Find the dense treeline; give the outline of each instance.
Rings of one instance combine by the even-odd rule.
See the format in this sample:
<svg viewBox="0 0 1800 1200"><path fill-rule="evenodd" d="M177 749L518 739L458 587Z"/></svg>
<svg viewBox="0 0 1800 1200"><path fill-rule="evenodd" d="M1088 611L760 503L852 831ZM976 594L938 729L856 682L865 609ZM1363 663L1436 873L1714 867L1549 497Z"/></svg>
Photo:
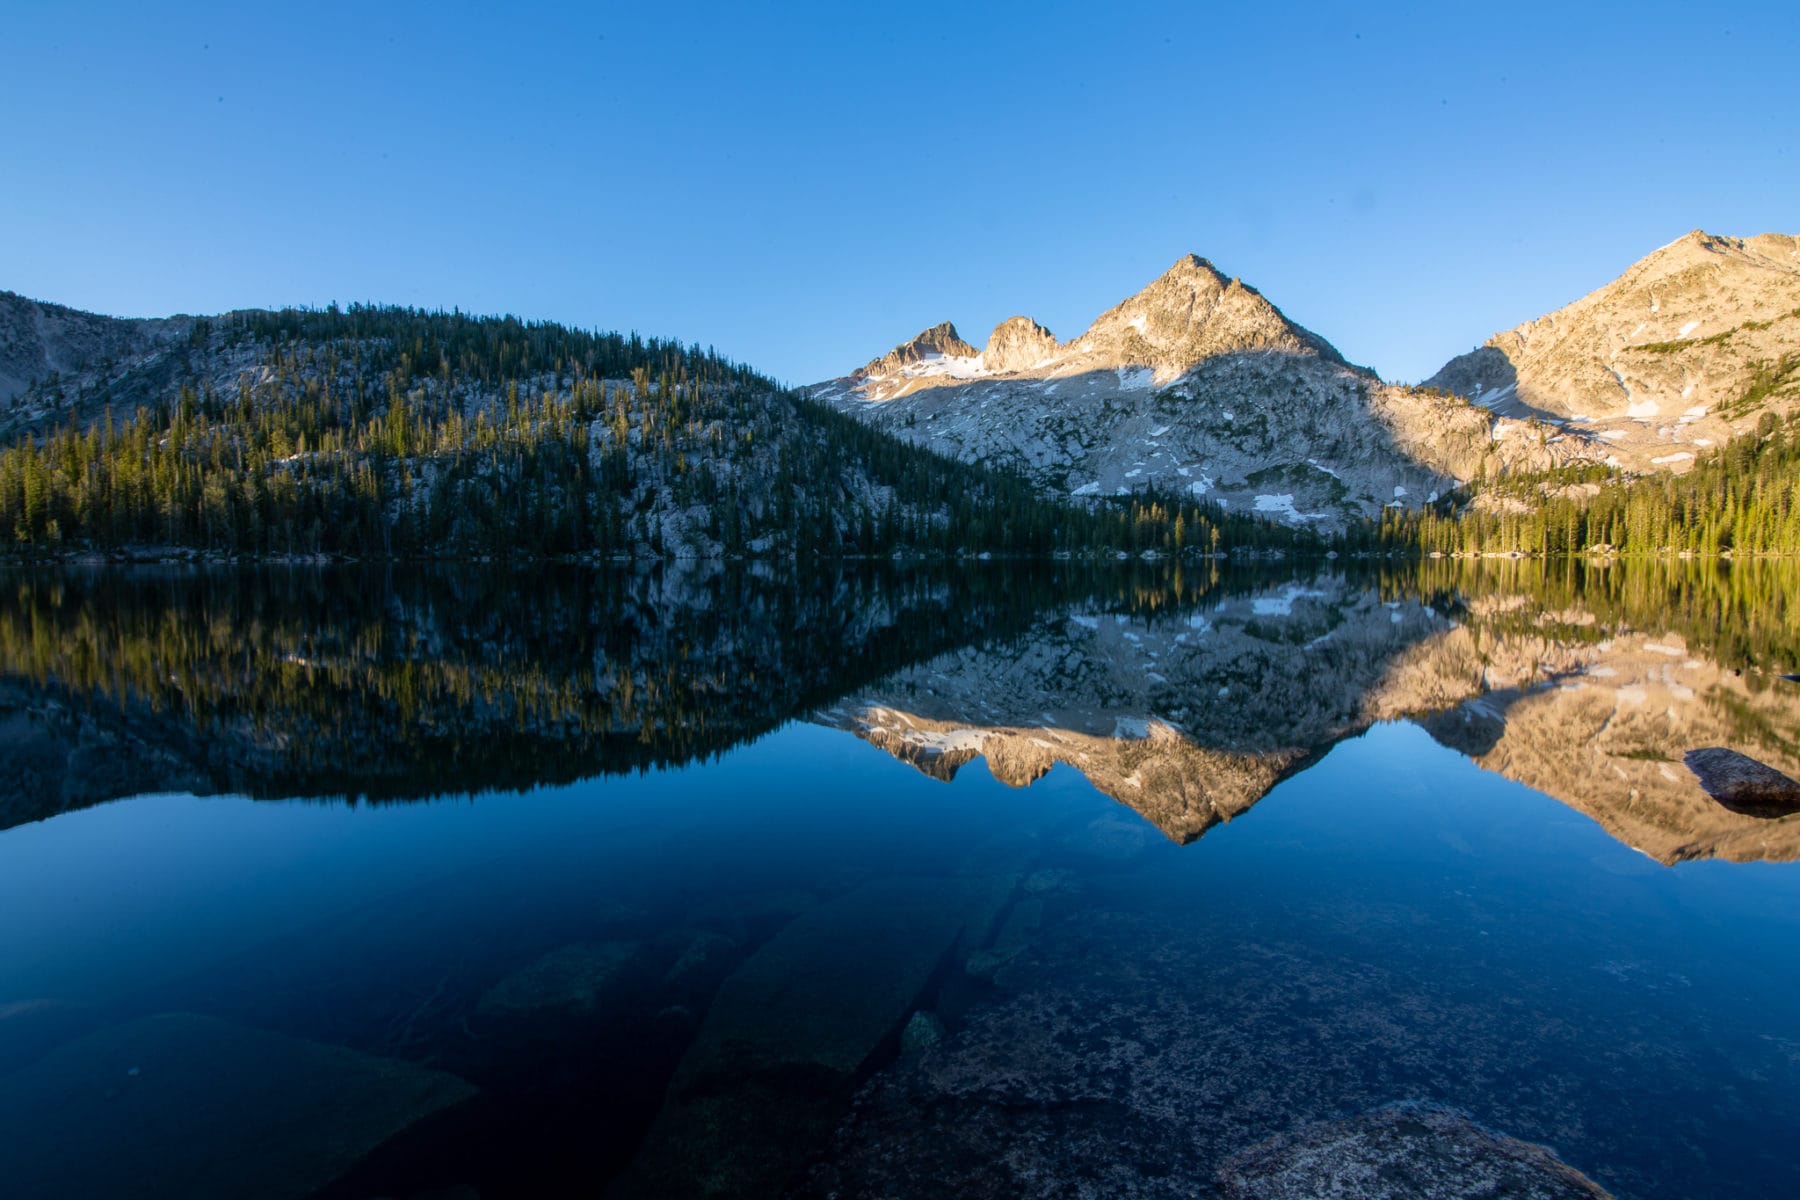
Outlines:
<svg viewBox="0 0 1800 1200"><path fill-rule="evenodd" d="M1449 554L1521 553L1549 557L1600 552L1634 555L1800 554L1800 413L1790 414L1785 422L1766 412L1756 428L1701 456L1686 475L1662 474L1628 479L1587 468L1549 475L1516 475L1477 485L1471 493L1418 511L1388 510L1379 525L1352 531L1345 539L1351 549L1400 549Z"/></svg>
<svg viewBox="0 0 1800 1200"><path fill-rule="evenodd" d="M624 378L641 369L664 378L682 376L700 384L767 385L769 381L750 368L727 360L710 348L630 334L583 331L548 322L527 322L514 317L480 317L394 306L353 305L343 311L334 306L324 309L245 310L222 319L235 340L282 346L331 346L346 354L369 356L369 374L397 371L403 383L415 383L432 376L492 385L556 371L590 379ZM196 333L202 338L212 331L204 323Z"/></svg>
<svg viewBox="0 0 1800 1200"><path fill-rule="evenodd" d="M398 557L492 555L832 554L913 551L1216 550L1226 545L1288 547L1317 540L1196 502L1146 495L1084 507L1042 497L1020 476L954 462L779 389L774 383L701 347L517 321L394 307L239 313L194 327L179 383L125 414L104 403L104 419L21 440L0 453L0 526L15 550L32 555L170 545L233 555Z"/></svg>

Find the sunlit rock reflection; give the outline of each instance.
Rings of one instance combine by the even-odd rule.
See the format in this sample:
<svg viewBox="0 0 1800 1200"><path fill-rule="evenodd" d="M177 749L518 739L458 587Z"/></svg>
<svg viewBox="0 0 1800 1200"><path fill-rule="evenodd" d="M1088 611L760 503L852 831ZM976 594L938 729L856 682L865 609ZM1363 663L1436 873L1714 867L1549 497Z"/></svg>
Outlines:
<svg viewBox="0 0 1800 1200"><path fill-rule="evenodd" d="M934 777L947 780L978 755L1001 782L1024 787L1061 762L1079 770L1097 789L1139 812L1175 841L1188 842L1247 810L1280 782L1376 721L1410 719L1481 767L1539 790L1592 817L1616 838L1665 863L1700 857L1785 860L1800 857L1800 820L1773 820L1725 807L1703 791L1682 756L1696 746L1735 745L1790 776L1800 767L1800 689L1772 687L1768 672L1727 668L1674 631L1634 629L1574 603L1546 609L1534 593L1472 588L1434 597L1381 599L1381 591L1329 573L1142 619L1085 607L1040 620L1016 641L955 651L890 677L818 714Z"/></svg>
<svg viewBox="0 0 1800 1200"><path fill-rule="evenodd" d="M891 677L820 714L820 720L854 732L934 777L947 779L978 754L1001 781L1023 787L1062 762L1080 771L1097 789L1140 812L1171 838L1185 843L1250 808L1282 779L1307 766L1329 747L1405 705L1388 678L1409 647L1450 630L1451 618L1419 601L1386 601L1338 576L1322 576L1304 584L1289 582L1174 613L1139 618L1095 605L1046 618L1017 639L987 647L965 647Z"/></svg>

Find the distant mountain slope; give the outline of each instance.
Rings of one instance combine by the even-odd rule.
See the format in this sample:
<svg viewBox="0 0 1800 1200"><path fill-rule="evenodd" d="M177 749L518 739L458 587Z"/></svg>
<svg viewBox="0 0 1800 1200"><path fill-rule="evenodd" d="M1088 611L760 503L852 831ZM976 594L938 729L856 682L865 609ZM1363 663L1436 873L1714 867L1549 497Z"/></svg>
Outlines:
<svg viewBox="0 0 1800 1200"><path fill-rule="evenodd" d="M108 317L30 299L8 291L0 291L0 407L8 406L32 385L58 376L77 377L88 373L102 372L129 359L143 357L182 338L193 324L190 317L132 320Z"/></svg>
<svg viewBox="0 0 1800 1200"><path fill-rule="evenodd" d="M1064 344L1027 316L1001 322L978 354L945 322L850 374L812 388L812 396L888 431L967 461L1001 464L1021 470L1047 491L1073 496L1120 495L1147 488L1198 497L1299 525L1338 526L1395 504L1417 505L1494 462L1546 468L1567 456L1524 427L1447 395L1384 385L1372 372L1349 365L1328 341L1292 322L1255 289L1189 254L1140 292L1101 314L1083 334Z"/></svg>
<svg viewBox="0 0 1800 1200"><path fill-rule="evenodd" d="M1800 239L1774 233L1740 240L1694 231L1638 261L1617 279L1563 308L1490 338L1482 346L1447 363L1426 385L1469 397L1503 416L1545 418L1568 434L1602 448L1599 456L1629 470L1686 469L1699 451L1753 427L1765 411L1783 415L1800 407Z"/></svg>
<svg viewBox="0 0 1800 1200"><path fill-rule="evenodd" d="M243 312L162 322L117 322L19 300L7 306L19 334L17 361L40 373L0 414L0 527L12 548L27 554L164 551L174 547L250 555L699 557L963 551L1135 550L1218 544L1219 520L1198 505L1098 514L1043 496L1020 477L958 462L860 423L701 347L538 322L391 307ZM1244 520L1240 532L1258 542L1281 533ZM85 364L62 376L44 371L48 360Z"/></svg>

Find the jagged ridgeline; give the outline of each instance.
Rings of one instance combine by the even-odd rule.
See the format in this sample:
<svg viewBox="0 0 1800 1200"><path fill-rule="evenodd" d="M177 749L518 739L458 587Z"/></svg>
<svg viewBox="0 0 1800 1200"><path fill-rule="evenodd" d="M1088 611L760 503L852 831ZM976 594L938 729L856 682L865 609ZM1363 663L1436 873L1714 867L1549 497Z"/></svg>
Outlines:
<svg viewBox="0 0 1800 1200"><path fill-rule="evenodd" d="M129 794L159 790L405 798L531 786L688 761L720 752L902 667L962 645L1016 635L1042 610L1079 595L1130 613L1190 605L1218 579L1211 564L1165 572L1043 563L1029 573L996 564L941 568L822 563L814 570L708 563L663 571L546 566L528 571L369 567L17 569L0 575L0 827Z"/></svg>
<svg viewBox="0 0 1800 1200"><path fill-rule="evenodd" d="M1228 522L1214 506L1141 495L1117 506L1077 507L1039 494L1014 473L957 462L859 423L699 346L529 322L405 308L331 307L114 324L127 328L111 341L82 326L96 354L53 374L40 365L0 418L11 444L0 454L0 529L14 548L32 554L176 547L265 556L340 554L368 557L504 555L677 557L1104 548L1130 550L1294 543L1293 536L1243 519ZM54 318L108 321L41 305ZM12 309L35 303L6 295Z"/></svg>

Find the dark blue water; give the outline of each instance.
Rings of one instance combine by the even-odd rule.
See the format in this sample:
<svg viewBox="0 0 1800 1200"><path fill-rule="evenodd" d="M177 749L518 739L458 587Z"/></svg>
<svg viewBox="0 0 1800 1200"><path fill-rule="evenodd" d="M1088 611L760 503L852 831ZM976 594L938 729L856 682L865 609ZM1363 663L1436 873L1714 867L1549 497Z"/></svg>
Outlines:
<svg viewBox="0 0 1800 1200"><path fill-rule="evenodd" d="M1420 716L1319 721L1332 735L1305 746L1283 722L1324 703L1276 677L1296 653L1304 677L1353 676L1360 699L1445 669L1480 605L1438 609L1339 579L1296 601L1289 581L1138 609L1088 593L1000 632L798 698L795 710L673 766L391 802L130 792L0 830L0 1150L19 1195L1078 1195L1207 1195L1218 1160L1276 1133L1406 1098L1445 1103L1506 1134L1544 1144L1618 1196L1740 1197L1800 1194L1786 1135L1800 1117L1800 886L1792 821L1719 816L1669 755L1635 742L1620 771L1665 767L1690 826L1629 823L1661 794L1626 786L1592 817L1593 778L1562 780L1563 799L1521 784L1529 706L1492 685L1511 725L1479 765ZM1196 840L1101 790L1217 786ZM1643 660L1717 665L1694 640L1677 655L1626 653L1671 633L1632 634L1615 612L1611 650L1578 649L1596 686ZM997 728L1026 730L1005 754L1075 736L1029 783L954 750ZM22 796L47 778L38 692L11 701L6 732ZM1241 647L1223 655L1237 682L1215 686L1193 635L1202 628L1284 649L1252 669ZM845 724L844 713L882 710L926 731L905 754ZM182 711L181 738L245 738L197 702ZM1271 787L1224 792L1224 775L1285 754ZM1151 751L1167 735L1180 753L1217 751L1176 781ZM1766 688L1740 701L1778 725L1794 712L1781 692ZM1367 671L1320 649L1376 634ZM1629 679L1613 724L1643 722ZM1706 722L1672 715L1656 728L1676 738ZM1116 750L1135 771L1125 783L1099 758ZM1146 699L1131 689L1146 670L1163 677ZM1145 733L1125 713L1180 726ZM1568 729L1598 746L1617 732ZM129 761L150 762L143 728Z"/></svg>

